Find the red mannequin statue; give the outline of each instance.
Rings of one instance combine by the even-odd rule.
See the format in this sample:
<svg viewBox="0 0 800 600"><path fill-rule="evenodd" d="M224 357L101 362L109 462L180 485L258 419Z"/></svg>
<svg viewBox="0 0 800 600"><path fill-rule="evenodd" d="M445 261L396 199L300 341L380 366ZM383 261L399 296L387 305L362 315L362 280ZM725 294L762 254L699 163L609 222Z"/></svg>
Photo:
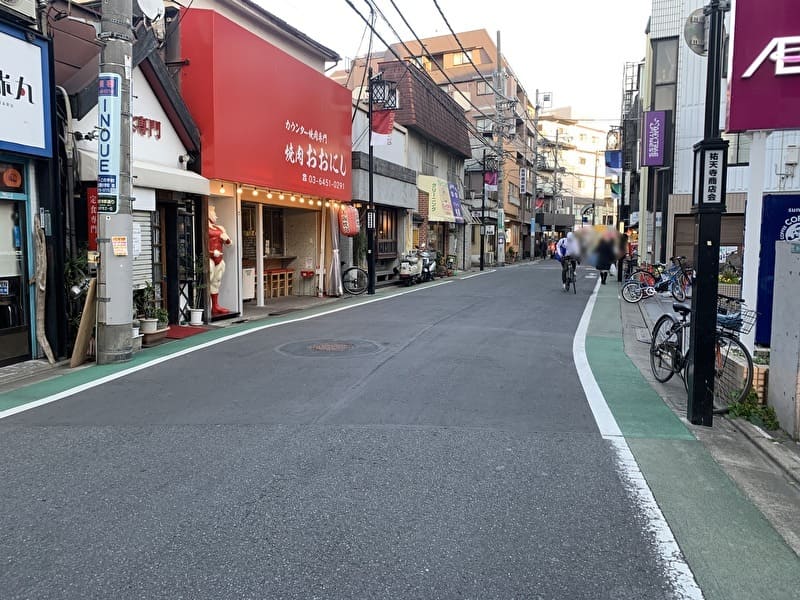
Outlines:
<svg viewBox="0 0 800 600"><path fill-rule="evenodd" d="M232 241L222 226L217 224L218 217L214 206L209 205L208 212L208 238L209 260L209 287L212 304L211 309L212 316L218 316L228 314L229 310L219 305L218 299L220 286L225 269L225 263L223 255L223 249L224 245L231 245Z"/></svg>

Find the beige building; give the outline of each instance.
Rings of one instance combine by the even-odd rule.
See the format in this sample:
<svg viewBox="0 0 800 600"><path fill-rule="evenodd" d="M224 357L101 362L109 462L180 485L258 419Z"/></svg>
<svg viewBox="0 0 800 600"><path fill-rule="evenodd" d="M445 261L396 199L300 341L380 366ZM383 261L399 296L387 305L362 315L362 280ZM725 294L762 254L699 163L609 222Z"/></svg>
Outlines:
<svg viewBox="0 0 800 600"><path fill-rule="evenodd" d="M606 176L604 153L606 149L607 132L590 123L571 118L571 108L567 107L546 112L539 117L540 145L543 162L540 167L540 188L544 194L544 211L573 215L575 227L583 224L616 225L616 205L611 195L611 185L615 180ZM594 218L591 211L594 205L595 211Z"/></svg>

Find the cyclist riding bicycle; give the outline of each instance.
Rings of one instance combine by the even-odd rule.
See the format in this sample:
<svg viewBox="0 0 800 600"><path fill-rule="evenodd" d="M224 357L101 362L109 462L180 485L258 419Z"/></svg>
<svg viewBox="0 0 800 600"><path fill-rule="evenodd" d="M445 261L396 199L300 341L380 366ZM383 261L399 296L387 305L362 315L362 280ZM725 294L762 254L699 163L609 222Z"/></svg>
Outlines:
<svg viewBox="0 0 800 600"><path fill-rule="evenodd" d="M577 263L580 256L580 247L578 239L573 232L569 232L566 237L561 239L556 246L556 253L557 259L561 262L562 270L562 284L565 291L568 287L567 280L567 267L570 261Z"/></svg>

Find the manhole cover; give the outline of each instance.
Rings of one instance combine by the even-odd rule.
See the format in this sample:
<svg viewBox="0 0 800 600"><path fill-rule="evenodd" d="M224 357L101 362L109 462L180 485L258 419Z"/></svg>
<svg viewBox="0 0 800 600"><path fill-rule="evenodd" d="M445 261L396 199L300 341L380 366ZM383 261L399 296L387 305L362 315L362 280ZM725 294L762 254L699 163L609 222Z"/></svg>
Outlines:
<svg viewBox="0 0 800 600"><path fill-rule="evenodd" d="M349 340L314 340L291 342L278 347L276 351L288 355L304 357L334 357L357 356L372 354L379 352L382 348L378 344L365 340Z"/></svg>
<svg viewBox="0 0 800 600"><path fill-rule="evenodd" d="M310 345L309 348L314 351L319 352L344 352L349 350L353 347L351 343L331 342L326 342L324 343L318 343Z"/></svg>

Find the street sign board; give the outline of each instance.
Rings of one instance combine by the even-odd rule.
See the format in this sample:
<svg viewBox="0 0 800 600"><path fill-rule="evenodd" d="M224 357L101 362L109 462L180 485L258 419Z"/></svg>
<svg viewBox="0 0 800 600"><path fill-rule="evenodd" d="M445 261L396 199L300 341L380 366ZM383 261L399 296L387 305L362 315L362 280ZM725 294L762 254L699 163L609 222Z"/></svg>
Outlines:
<svg viewBox="0 0 800 600"><path fill-rule="evenodd" d="M117 213L119 209L120 181L120 157L122 81L120 75L113 73L101 73L98 82L98 126L99 130L98 147L97 184L98 213Z"/></svg>

